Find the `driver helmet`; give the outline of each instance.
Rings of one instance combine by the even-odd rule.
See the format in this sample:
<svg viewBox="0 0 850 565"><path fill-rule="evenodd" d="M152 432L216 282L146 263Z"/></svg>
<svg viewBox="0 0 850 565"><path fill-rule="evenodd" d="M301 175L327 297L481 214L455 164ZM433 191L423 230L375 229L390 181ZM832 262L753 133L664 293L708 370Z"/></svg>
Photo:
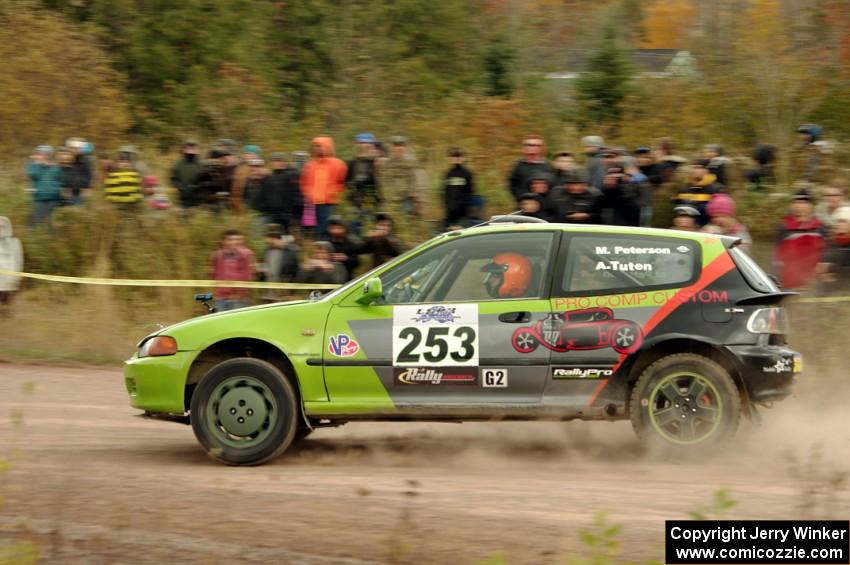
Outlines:
<svg viewBox="0 0 850 565"><path fill-rule="evenodd" d="M524 256L518 253L505 252L495 255L492 261L483 267L482 271L487 273L483 283L489 295L495 298L515 298L525 296L532 277L532 267L530 261Z"/></svg>

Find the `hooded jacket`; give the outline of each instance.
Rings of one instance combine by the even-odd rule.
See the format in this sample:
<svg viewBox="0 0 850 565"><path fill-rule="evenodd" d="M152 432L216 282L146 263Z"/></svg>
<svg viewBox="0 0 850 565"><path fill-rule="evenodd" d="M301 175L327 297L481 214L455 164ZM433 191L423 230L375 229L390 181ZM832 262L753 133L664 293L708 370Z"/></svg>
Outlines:
<svg viewBox="0 0 850 565"><path fill-rule="evenodd" d="M530 193L537 195L538 199L541 203L541 209L539 213L539 217L547 221L555 221L557 214L557 208L554 202L554 186L552 176L548 170L540 170L530 175L526 182L522 195ZM547 187L546 192L542 194L535 192L532 188L534 181L542 181L546 183Z"/></svg>
<svg viewBox="0 0 850 565"><path fill-rule="evenodd" d="M778 277L783 287L792 289L803 288L809 285L815 278L817 265L820 261L826 245L822 224L816 217L803 221L789 214L782 221L779 228L775 259Z"/></svg>
<svg viewBox="0 0 850 565"><path fill-rule="evenodd" d="M62 187L70 190L70 193L75 197L79 196L82 190L90 187L91 183L91 171L88 163L83 155L76 155L73 162L67 165L61 167L62 177Z"/></svg>
<svg viewBox="0 0 850 565"><path fill-rule="evenodd" d="M347 165L341 160L335 157L334 141L329 137L317 137L313 139L313 143L321 146L324 150L325 156L321 157L312 157L305 165L301 175L300 186L306 201L315 205L338 204L344 189L344 184L347 173Z"/></svg>
<svg viewBox="0 0 850 565"><path fill-rule="evenodd" d="M252 203L254 209L266 215L299 215L303 206L303 198L300 190L298 173L294 168L286 167L286 168L273 171L262 179L260 189Z"/></svg>
<svg viewBox="0 0 850 565"><path fill-rule="evenodd" d="M197 204L198 196L198 181L203 168L203 164L198 156L194 155L191 159L187 159L185 155L172 168L170 177L171 183L178 190L179 194L180 202L183 207L190 207Z"/></svg>
<svg viewBox="0 0 850 565"><path fill-rule="evenodd" d="M700 227L705 226L709 219L706 208L713 195L724 191L724 187L718 183L716 178L713 174L708 173L699 181L687 187L681 188L673 200L675 205L689 205L695 207L700 213L700 217L696 220Z"/></svg>
<svg viewBox="0 0 850 565"><path fill-rule="evenodd" d="M377 176L375 159L371 157L356 157L348 162L345 184L350 191L349 194L355 206L359 208L367 204L373 205L382 203L383 198L377 180Z"/></svg>
<svg viewBox="0 0 850 565"><path fill-rule="evenodd" d="M553 221L565 223L574 223L593 224L600 223L601 211L601 191L595 187L588 185L582 193L570 193L566 187L555 189L551 199L553 207L556 211ZM566 217L578 213L588 213L588 218L584 220L574 220Z"/></svg>
<svg viewBox="0 0 850 565"><path fill-rule="evenodd" d="M6 216L0 216L0 269L2 269L20 272L23 268L23 252L20 240L14 237L11 222ZM20 277L5 275L0 274L0 292L8 292L17 290L20 283Z"/></svg>
<svg viewBox="0 0 850 565"><path fill-rule="evenodd" d="M454 221L462 218L466 216L469 207L469 203L474 191L473 176L470 170L460 163L452 166L447 172L444 179L444 202L447 220Z"/></svg>
<svg viewBox="0 0 850 565"><path fill-rule="evenodd" d="M530 161L523 159L519 159L515 164L509 177L509 190L517 202L521 196L526 193L528 184L531 178L539 174L549 172L549 165L544 161Z"/></svg>
<svg viewBox="0 0 850 565"><path fill-rule="evenodd" d="M33 199L36 201L53 201L60 200L62 184L62 172L59 166L54 164L45 164L30 162L27 165L27 173L34 190Z"/></svg>

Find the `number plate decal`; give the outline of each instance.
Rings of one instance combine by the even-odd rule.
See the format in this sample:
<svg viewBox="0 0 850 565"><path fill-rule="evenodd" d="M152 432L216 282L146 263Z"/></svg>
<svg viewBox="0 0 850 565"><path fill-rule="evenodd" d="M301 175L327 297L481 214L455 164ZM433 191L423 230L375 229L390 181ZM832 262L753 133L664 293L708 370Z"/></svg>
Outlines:
<svg viewBox="0 0 850 565"><path fill-rule="evenodd" d="M478 304L453 304L451 305L424 305L398 306L394 307L392 344L393 354L393 364L400 367L427 366L477 366L479 358L478 321Z"/></svg>
<svg viewBox="0 0 850 565"><path fill-rule="evenodd" d="M508 368L489 368L487 369L481 369L482 378L481 379L483 388L508 388Z"/></svg>

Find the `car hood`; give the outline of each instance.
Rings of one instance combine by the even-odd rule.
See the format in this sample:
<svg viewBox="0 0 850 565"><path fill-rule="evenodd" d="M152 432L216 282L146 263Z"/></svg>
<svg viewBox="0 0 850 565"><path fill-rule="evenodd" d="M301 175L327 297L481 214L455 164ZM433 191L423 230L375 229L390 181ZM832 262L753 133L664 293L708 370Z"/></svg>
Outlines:
<svg viewBox="0 0 850 565"><path fill-rule="evenodd" d="M146 335L138 342L137 347L141 346L143 342L152 337L159 335L170 335L176 332L180 332L190 327L194 327L232 317L247 314L245 313L269 310L281 310L304 304L308 304L312 301L304 300L293 301L274 303L248 307L223 312L219 312L198 316L167 325L163 325L157 330Z"/></svg>

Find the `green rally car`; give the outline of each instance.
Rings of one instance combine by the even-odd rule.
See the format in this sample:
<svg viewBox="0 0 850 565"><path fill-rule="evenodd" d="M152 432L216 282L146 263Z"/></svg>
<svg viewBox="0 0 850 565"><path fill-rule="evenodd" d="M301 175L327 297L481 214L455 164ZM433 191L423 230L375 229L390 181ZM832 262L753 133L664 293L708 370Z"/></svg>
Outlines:
<svg viewBox="0 0 850 565"><path fill-rule="evenodd" d="M151 416L190 422L199 442L214 459L229 464L253 465L269 461L317 427L338 425L353 420L607 420L630 419L638 435L647 442L689 450L719 442L735 433L741 415L756 417L756 407L787 397L802 366L801 356L786 346L787 317L780 303L787 297L737 245L737 239L692 232L621 227L550 224L509 216L495 218L486 225L443 234L328 294L301 301L260 306L194 318L144 337L124 371L131 405Z"/></svg>

